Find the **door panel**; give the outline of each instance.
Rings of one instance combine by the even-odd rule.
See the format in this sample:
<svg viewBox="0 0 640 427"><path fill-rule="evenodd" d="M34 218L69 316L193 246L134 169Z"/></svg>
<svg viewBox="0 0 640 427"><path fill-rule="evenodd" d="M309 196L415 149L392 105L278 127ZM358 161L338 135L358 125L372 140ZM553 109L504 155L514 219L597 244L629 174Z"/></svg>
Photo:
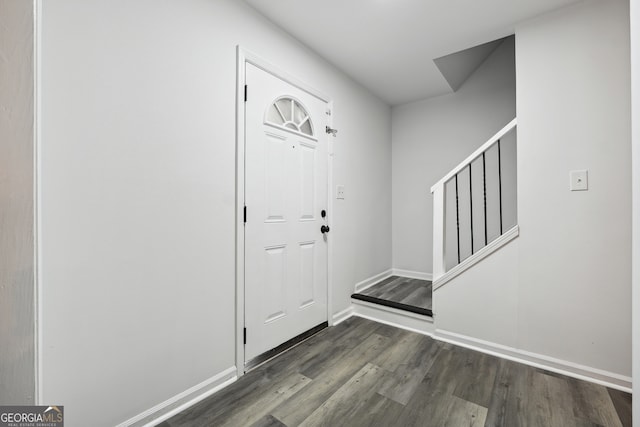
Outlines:
<svg viewBox="0 0 640 427"><path fill-rule="evenodd" d="M285 301L286 267L286 246L275 246L277 247L265 248L264 255L265 273L266 273L264 282L265 288L264 296L265 312L263 316L267 323L277 319L285 315L286 311Z"/></svg>
<svg viewBox="0 0 640 427"><path fill-rule="evenodd" d="M300 193L300 220L315 220L316 211L315 198L315 183L316 173L315 168L316 158L316 147L301 143L300 146L300 167L299 171Z"/></svg>
<svg viewBox="0 0 640 427"><path fill-rule="evenodd" d="M245 362L326 321L327 317L327 238L319 229L326 221L319 212L327 207L327 139L323 131L326 124L326 103L303 91L252 65L247 63L246 76L249 97L245 105L245 204L247 208L247 221L245 225L245 325L247 329L247 342L245 348Z"/></svg>
<svg viewBox="0 0 640 427"><path fill-rule="evenodd" d="M268 222L277 222L285 220L285 174L286 154L285 140L273 134L265 134L265 151L264 155L265 163L265 195L267 206L267 215L265 219Z"/></svg>
<svg viewBox="0 0 640 427"><path fill-rule="evenodd" d="M314 274L315 242L309 242L300 244L301 273L300 282L300 303L299 307L302 308L306 307L314 303L314 290L315 278Z"/></svg>

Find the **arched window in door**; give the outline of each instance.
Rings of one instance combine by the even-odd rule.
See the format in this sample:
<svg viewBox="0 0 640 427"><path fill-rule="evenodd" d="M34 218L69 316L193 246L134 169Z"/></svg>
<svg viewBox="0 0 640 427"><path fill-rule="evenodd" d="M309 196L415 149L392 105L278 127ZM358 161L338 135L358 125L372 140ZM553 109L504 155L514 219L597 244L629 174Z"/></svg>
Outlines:
<svg viewBox="0 0 640 427"><path fill-rule="evenodd" d="M314 135L313 125L307 111L300 102L290 97L285 97L279 98L270 105L266 113L266 123L279 127L294 131L305 135L313 137Z"/></svg>

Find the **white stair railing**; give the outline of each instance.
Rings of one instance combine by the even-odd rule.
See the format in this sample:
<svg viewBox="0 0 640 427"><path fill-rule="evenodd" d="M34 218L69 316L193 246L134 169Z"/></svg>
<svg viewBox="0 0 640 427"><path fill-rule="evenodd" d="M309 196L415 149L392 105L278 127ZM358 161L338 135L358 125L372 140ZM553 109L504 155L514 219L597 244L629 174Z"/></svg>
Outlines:
<svg viewBox="0 0 640 427"><path fill-rule="evenodd" d="M517 118L513 120L431 187L433 202L433 270L434 290L513 238L517 236L516 189L516 136Z"/></svg>

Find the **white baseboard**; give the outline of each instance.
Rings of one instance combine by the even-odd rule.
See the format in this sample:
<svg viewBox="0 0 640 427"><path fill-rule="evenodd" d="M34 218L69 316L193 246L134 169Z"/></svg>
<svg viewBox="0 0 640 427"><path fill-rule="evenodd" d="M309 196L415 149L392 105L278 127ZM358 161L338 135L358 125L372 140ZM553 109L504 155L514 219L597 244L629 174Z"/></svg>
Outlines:
<svg viewBox="0 0 640 427"><path fill-rule="evenodd" d="M332 317L332 325L334 326L340 323L353 316L353 307L351 304L348 308L339 312L334 314Z"/></svg>
<svg viewBox="0 0 640 427"><path fill-rule="evenodd" d="M353 315L374 321L425 335L432 336L435 328L432 318L414 313L364 301L358 300L352 300L353 311Z"/></svg>
<svg viewBox="0 0 640 427"><path fill-rule="evenodd" d="M366 279L360 282L356 283L355 288L355 293L358 293L391 276L392 276L392 268L387 270Z"/></svg>
<svg viewBox="0 0 640 427"><path fill-rule="evenodd" d="M591 382L615 389L631 393L632 378L618 374L559 359L515 348L502 345L439 329L435 330L434 339L439 340L517 362L575 378Z"/></svg>
<svg viewBox="0 0 640 427"><path fill-rule="evenodd" d="M154 426L166 420L187 408L195 404L237 380L237 371L235 365L210 378L149 409L148 410L117 425L117 427L143 426L148 427Z"/></svg>
<svg viewBox="0 0 640 427"><path fill-rule="evenodd" d="M423 280L427 280L432 281L432 273L419 272L415 271L406 270L393 268L392 271L392 275L397 276L405 277L407 278Z"/></svg>

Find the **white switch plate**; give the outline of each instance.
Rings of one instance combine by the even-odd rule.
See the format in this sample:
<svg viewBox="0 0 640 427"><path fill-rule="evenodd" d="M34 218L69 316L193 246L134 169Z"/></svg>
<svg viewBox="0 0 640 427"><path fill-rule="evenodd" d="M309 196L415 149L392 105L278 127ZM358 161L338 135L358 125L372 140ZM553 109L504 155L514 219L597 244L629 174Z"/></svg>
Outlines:
<svg viewBox="0 0 640 427"><path fill-rule="evenodd" d="M588 170L576 170L570 172L570 191L584 191L588 190Z"/></svg>
<svg viewBox="0 0 640 427"><path fill-rule="evenodd" d="M336 190L336 199L345 199L345 186L343 185L337 185Z"/></svg>

